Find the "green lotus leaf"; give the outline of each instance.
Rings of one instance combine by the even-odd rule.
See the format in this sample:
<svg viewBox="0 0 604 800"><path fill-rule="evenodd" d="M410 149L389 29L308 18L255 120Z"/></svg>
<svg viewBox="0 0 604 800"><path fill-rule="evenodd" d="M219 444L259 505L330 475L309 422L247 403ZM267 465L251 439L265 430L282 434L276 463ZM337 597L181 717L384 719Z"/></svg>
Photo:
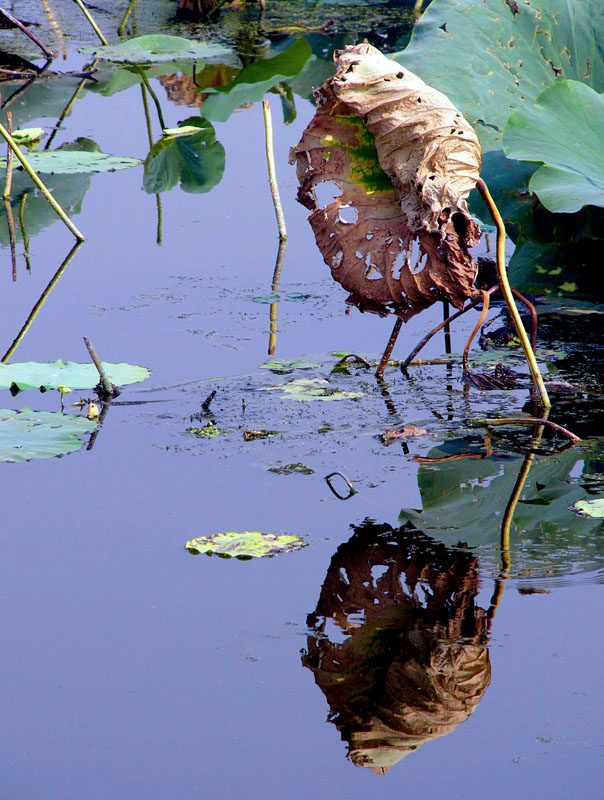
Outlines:
<svg viewBox="0 0 604 800"><path fill-rule="evenodd" d="M60 149L53 151L37 151L27 154L26 158L33 170L42 174L56 174L63 175L112 171L137 166L142 163L139 159L122 156L113 156L105 153L77 150ZM6 158L0 158L0 170L6 170Z"/></svg>
<svg viewBox="0 0 604 800"><path fill-rule="evenodd" d="M303 370L318 369L321 365L316 362L304 360L297 360L293 361L280 358L272 358L260 365L260 368L272 370L270 371L281 374L287 374L292 372L295 370Z"/></svg>
<svg viewBox="0 0 604 800"><path fill-rule="evenodd" d="M44 411L33 411L26 408L19 411L5 409L0 411L0 462L21 462L41 458L46 458L65 455L82 448L83 442L80 436L96 429L96 423L82 416Z"/></svg>
<svg viewBox="0 0 604 800"><path fill-rule="evenodd" d="M279 535L245 531L239 532L218 533L213 535L201 537L188 541L185 546L189 551L195 554L204 553L208 555L215 554L224 558L234 557L243 560L264 557L271 557L303 548L308 544L302 539L294 535Z"/></svg>
<svg viewBox="0 0 604 800"><path fill-rule="evenodd" d="M229 118L232 112L243 104L261 101L269 89L302 71L312 54L311 47L305 39L296 39L286 50L271 58L257 61L247 66L240 72L232 83L224 88L207 89L214 92L203 102L202 113L207 119L224 122Z"/></svg>
<svg viewBox="0 0 604 800"><path fill-rule="evenodd" d="M278 386L265 387L261 387L260 391L282 391L281 397L284 399L306 402L317 400L322 401L333 401L353 399L357 399L363 396L363 392L352 392L342 390L334 386L324 379L297 379Z"/></svg>
<svg viewBox="0 0 604 800"><path fill-rule="evenodd" d="M80 48L80 52L98 59L123 63L155 63L165 61L205 60L218 59L230 52L227 48L210 42L190 40L182 37L163 34L149 34L130 39L114 45L89 47Z"/></svg>
<svg viewBox="0 0 604 800"><path fill-rule="evenodd" d="M22 390L37 389L53 390L61 386L68 386L72 389L91 389L99 383L99 375L94 365L90 363L82 364L71 362L65 362L60 359L53 363L31 362L0 364L0 389ZM110 381L116 385L120 386L146 380L151 373L146 368L123 363L101 362Z"/></svg>
<svg viewBox="0 0 604 800"><path fill-rule="evenodd" d="M177 130L181 134L165 136L155 143L145 161L143 187L147 193L163 192L172 188L179 182L183 191L191 193L204 193L209 191L220 182L225 168L225 152L223 146L217 141L213 125L203 118L195 117L183 121Z"/></svg>

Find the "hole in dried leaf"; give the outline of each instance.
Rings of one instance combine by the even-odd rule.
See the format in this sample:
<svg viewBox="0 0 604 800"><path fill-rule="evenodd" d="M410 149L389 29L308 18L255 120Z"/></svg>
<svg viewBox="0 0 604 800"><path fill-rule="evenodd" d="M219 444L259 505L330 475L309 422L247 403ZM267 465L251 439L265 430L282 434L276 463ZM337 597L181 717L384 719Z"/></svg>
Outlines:
<svg viewBox="0 0 604 800"><path fill-rule="evenodd" d="M392 277L396 280L400 279L402 269L406 262L407 256L407 251L403 249L397 256L393 265L392 266Z"/></svg>
<svg viewBox="0 0 604 800"><path fill-rule="evenodd" d="M352 206L344 206L339 209L339 221L346 224L356 224L358 219L358 212L356 208Z"/></svg>
<svg viewBox="0 0 604 800"><path fill-rule="evenodd" d="M340 189L334 181L327 181L319 184L314 187L315 196L317 204L317 207L324 207L331 203L335 197L337 197L341 194Z"/></svg>
<svg viewBox="0 0 604 800"><path fill-rule="evenodd" d="M343 251L339 251L332 259L332 267L335 268L339 267L342 261L343 257Z"/></svg>
<svg viewBox="0 0 604 800"><path fill-rule="evenodd" d="M383 276L381 274L374 266L370 264L367 268L365 272L365 278L369 280L377 280L382 279Z"/></svg>

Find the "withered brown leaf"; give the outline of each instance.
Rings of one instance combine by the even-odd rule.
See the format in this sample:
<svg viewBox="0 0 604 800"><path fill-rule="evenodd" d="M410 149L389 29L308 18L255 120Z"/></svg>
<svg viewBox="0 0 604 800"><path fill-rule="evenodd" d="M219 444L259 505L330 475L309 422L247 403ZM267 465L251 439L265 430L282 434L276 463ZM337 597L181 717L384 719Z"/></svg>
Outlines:
<svg viewBox="0 0 604 800"><path fill-rule="evenodd" d="M336 74L317 93L319 109L292 153L300 184L298 199L311 210L310 220L318 245L334 276L362 307L369 305L370 310L395 311L406 320L437 300L448 300L458 308L475 293L476 263L468 249L478 243L480 230L468 212L466 199L479 177L481 153L478 137L449 99L367 43L347 48L338 55ZM315 191L321 183L335 183L341 194L322 206Z"/></svg>

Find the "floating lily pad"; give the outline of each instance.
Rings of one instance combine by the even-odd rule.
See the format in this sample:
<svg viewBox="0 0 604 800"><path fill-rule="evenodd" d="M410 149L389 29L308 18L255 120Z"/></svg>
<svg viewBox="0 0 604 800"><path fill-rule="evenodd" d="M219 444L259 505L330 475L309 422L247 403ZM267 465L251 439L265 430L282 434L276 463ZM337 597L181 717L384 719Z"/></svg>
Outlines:
<svg viewBox="0 0 604 800"><path fill-rule="evenodd" d="M59 359L53 363L30 362L7 364L0 364L0 389L23 390L42 388L46 390L57 389L59 385L68 386L72 389L92 389L99 383L99 376L94 364L80 364L72 362L65 362ZM151 373L146 368L123 363L116 364L105 362L101 362L110 381L119 386L142 381L147 379Z"/></svg>
<svg viewBox="0 0 604 800"><path fill-rule="evenodd" d="M39 140L44 136L44 129L39 127L33 128L26 128L13 131L12 136L17 143L21 145L26 145Z"/></svg>
<svg viewBox="0 0 604 800"><path fill-rule="evenodd" d="M604 498L598 498L591 500L582 500L575 502L572 507L579 515L595 518L604 518Z"/></svg>
<svg viewBox="0 0 604 800"><path fill-rule="evenodd" d="M133 38L115 45L81 48L79 52L99 59L123 63L155 63L163 61L206 60L219 58L230 52L227 48L210 42L190 40L182 37L162 34L150 34Z"/></svg>
<svg viewBox="0 0 604 800"><path fill-rule="evenodd" d="M229 432L221 429L213 422L209 422L204 427L191 427L187 428L187 432L199 438L213 438Z"/></svg>
<svg viewBox="0 0 604 800"><path fill-rule="evenodd" d="M115 156L99 152L60 149L53 151L38 151L27 154L26 158L32 168L37 172L43 174L58 174L63 175L112 171L137 166L142 163L139 159L122 156ZM0 163L0 170L6 169L6 158L1 158Z"/></svg>
<svg viewBox="0 0 604 800"><path fill-rule="evenodd" d="M95 430L97 424L82 416L44 411L33 411L27 408L20 411L10 410L0 410L0 462L21 462L41 458L46 458L65 455L78 450L84 444L80 436Z"/></svg>
<svg viewBox="0 0 604 800"><path fill-rule="evenodd" d="M142 187L151 194L171 189L180 181L183 191L191 193L204 193L209 191L220 182L225 168L225 152L223 146L217 141L213 126L203 118L195 117L186 120L178 127L155 143L145 161L145 172Z"/></svg>
<svg viewBox="0 0 604 800"><path fill-rule="evenodd" d="M329 381L322 379L297 379L283 385L268 387L262 387L261 391L271 391L273 390L282 391L281 398L299 401L311 401L315 400L328 401L357 399L363 396L363 392L351 392L342 390L330 384Z"/></svg>
<svg viewBox="0 0 604 800"><path fill-rule="evenodd" d="M307 475L314 474L314 470L308 467L299 461L298 463L287 464L278 466L269 467L267 471L277 474L283 475L296 474L300 474Z"/></svg>
<svg viewBox="0 0 604 800"><path fill-rule="evenodd" d="M320 363L304 360L291 361L286 359L276 358L272 358L260 365L261 368L270 370L275 373L284 374L290 373L296 370L306 370L320 368Z"/></svg>
<svg viewBox="0 0 604 800"><path fill-rule="evenodd" d="M308 544L302 539L294 535L279 535L245 531L239 532L218 533L213 535L201 537L188 541L185 546L192 554L199 554L204 553L208 555L215 554L224 558L234 557L244 561L252 558L271 557L303 548Z"/></svg>

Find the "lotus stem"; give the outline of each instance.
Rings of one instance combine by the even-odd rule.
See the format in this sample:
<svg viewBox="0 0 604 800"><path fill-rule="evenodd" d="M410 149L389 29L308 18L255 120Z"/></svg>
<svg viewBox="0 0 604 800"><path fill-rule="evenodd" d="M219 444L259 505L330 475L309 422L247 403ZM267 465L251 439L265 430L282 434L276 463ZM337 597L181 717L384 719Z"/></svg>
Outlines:
<svg viewBox="0 0 604 800"><path fill-rule="evenodd" d="M71 221L37 174L31 167L29 163L21 151L18 145L3 125L0 122L0 135L2 135L15 155L22 165L24 169L56 213L76 238L82 242L85 238L83 235Z"/></svg>
<svg viewBox="0 0 604 800"><path fill-rule="evenodd" d="M387 366L395 344L401 329L403 321L399 316L395 323L390 337L378 366L375 377L382 378L386 367Z"/></svg>
<svg viewBox="0 0 604 800"><path fill-rule="evenodd" d="M448 300L444 300L442 304L443 306L443 321L445 322L444 329L444 335L445 353L449 356L452 352L451 339L451 335L449 319L450 315L450 308Z"/></svg>
<svg viewBox="0 0 604 800"><path fill-rule="evenodd" d="M119 389L109 380L92 344L85 335L83 339L92 360L99 374L100 381L108 398L115 397L120 394Z"/></svg>
<svg viewBox="0 0 604 800"><path fill-rule="evenodd" d="M519 417L509 418L499 418L478 420L476 424L491 426L514 425L541 425L546 426L555 431L569 438L574 443L580 442L581 438L565 428L555 423L545 419L541 419L533 417Z"/></svg>
<svg viewBox="0 0 604 800"><path fill-rule="evenodd" d="M468 356L469 350L473 340L484 323L489 310L490 296L488 292L484 290L481 290L483 301L483 308L480 316L465 345L463 353L463 369L465 374L470 371Z"/></svg>
<svg viewBox="0 0 604 800"><path fill-rule="evenodd" d="M270 304L269 315L269 339L268 354L273 356L276 350L278 327L278 299ZM280 238L272 283L272 294L275 295L279 290L286 247L286 240Z"/></svg>
<svg viewBox="0 0 604 800"><path fill-rule="evenodd" d="M7 161L5 185L3 195L3 200L9 200L10 198L12 188L13 166L13 152L8 144L7 147ZM12 122L12 112L7 110L7 127L8 133L12 136L13 129Z"/></svg>
<svg viewBox="0 0 604 800"><path fill-rule="evenodd" d="M487 206L497 229L496 254L496 263L499 282L502 293L524 352L535 386L539 394L542 406L547 409L552 406L532 348L513 297L507 274L505 262L505 243L506 235L504 223L485 182L480 178L476 185Z"/></svg>
<svg viewBox="0 0 604 800"><path fill-rule="evenodd" d="M51 60L55 58L57 54L52 52L43 44L39 38L16 18L3 8L0 8L0 15L4 16L10 23L20 30L39 47L47 59Z"/></svg>
<svg viewBox="0 0 604 800"><path fill-rule="evenodd" d="M127 8L123 18L118 29L118 35L121 37L123 34L128 21L130 16L138 1L139 0L131 0Z"/></svg>
<svg viewBox="0 0 604 800"><path fill-rule="evenodd" d="M12 281L17 282L16 242L16 230L14 221L14 217L11 204L9 198L4 198L3 200L7 221L9 236L9 240L11 256L12 270Z"/></svg>
<svg viewBox="0 0 604 800"><path fill-rule="evenodd" d="M265 143L268 169L269 181L277 222L280 240L284 241L287 240L287 231L279 191L276 175L273 145L273 133L272 118L269 101L263 100L262 104L265 124Z"/></svg>
<svg viewBox="0 0 604 800"><path fill-rule="evenodd" d="M29 253L29 238L25 224L25 206L29 195L26 191L21 198L19 206L19 223L24 246L24 256L26 264L26 268L28 272L31 272L31 265Z"/></svg>
<svg viewBox="0 0 604 800"><path fill-rule="evenodd" d="M76 4L81 10L94 31L101 42L104 46L108 46L108 42L101 31L88 10L82 1L83 0L73 0Z"/></svg>

